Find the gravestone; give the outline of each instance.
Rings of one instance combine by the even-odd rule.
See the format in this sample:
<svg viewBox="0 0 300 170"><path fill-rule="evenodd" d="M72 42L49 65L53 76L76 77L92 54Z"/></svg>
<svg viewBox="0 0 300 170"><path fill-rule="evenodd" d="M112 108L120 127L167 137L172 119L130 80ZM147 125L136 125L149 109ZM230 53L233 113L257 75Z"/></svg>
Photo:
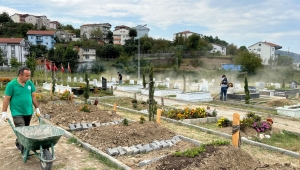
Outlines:
<svg viewBox="0 0 300 170"><path fill-rule="evenodd" d="M77 82L77 78L75 76L73 81L76 83Z"/></svg>
<svg viewBox="0 0 300 170"><path fill-rule="evenodd" d="M112 78L112 83L116 83L116 78Z"/></svg>
<svg viewBox="0 0 300 170"><path fill-rule="evenodd" d="M172 88L176 89L180 89L180 84L178 83L174 83L174 87Z"/></svg>
<svg viewBox="0 0 300 170"><path fill-rule="evenodd" d="M255 86L248 86L249 93L258 93L258 91L257 91Z"/></svg>
<svg viewBox="0 0 300 170"><path fill-rule="evenodd" d="M81 76L79 79L80 84L81 83L83 83L83 78Z"/></svg>
<svg viewBox="0 0 300 170"><path fill-rule="evenodd" d="M259 82L259 84L258 88L260 89L264 89L265 87L265 83L263 82Z"/></svg>
<svg viewBox="0 0 300 170"><path fill-rule="evenodd" d="M102 89L105 90L107 89L107 79L103 77L102 78Z"/></svg>
<svg viewBox="0 0 300 170"><path fill-rule="evenodd" d="M166 81L169 82L170 82L170 78L166 78Z"/></svg>
<svg viewBox="0 0 300 170"><path fill-rule="evenodd" d="M129 83L130 84L134 84L134 80L130 80Z"/></svg>
<svg viewBox="0 0 300 170"><path fill-rule="evenodd" d="M71 77L68 77L67 81L68 79L68 82L71 82Z"/></svg>
<svg viewBox="0 0 300 170"><path fill-rule="evenodd" d="M292 81L289 86L290 86L291 89L296 89L297 87L297 82L296 81Z"/></svg>
<svg viewBox="0 0 300 170"><path fill-rule="evenodd" d="M96 86L97 86L97 79L93 79L93 85Z"/></svg>

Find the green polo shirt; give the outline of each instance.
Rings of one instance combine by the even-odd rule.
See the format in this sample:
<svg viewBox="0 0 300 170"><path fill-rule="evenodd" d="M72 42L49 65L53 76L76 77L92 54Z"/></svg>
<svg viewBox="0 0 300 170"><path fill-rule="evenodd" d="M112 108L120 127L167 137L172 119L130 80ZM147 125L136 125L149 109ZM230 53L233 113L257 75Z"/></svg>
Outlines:
<svg viewBox="0 0 300 170"><path fill-rule="evenodd" d="M7 84L5 92L5 95L11 97L10 102L10 108L12 116L28 116L33 114L33 110L32 93L36 91L36 89L34 85L30 80L26 81L25 85L23 86L17 81L17 77Z"/></svg>

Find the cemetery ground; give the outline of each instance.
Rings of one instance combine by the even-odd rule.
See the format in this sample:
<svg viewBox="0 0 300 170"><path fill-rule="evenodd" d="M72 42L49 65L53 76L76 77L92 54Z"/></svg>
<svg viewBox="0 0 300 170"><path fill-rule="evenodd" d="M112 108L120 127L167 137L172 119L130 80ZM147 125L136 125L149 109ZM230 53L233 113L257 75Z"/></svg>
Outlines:
<svg viewBox="0 0 300 170"><path fill-rule="evenodd" d="M108 147L121 146L149 142L155 140L169 139L175 135L182 135L205 143L209 143L217 140L228 141L223 138L191 128L163 121L161 126L151 122L139 123L141 115L130 112L118 110L116 114L112 112L112 108L103 105L97 106L91 105L91 113L79 112L80 104L81 101L76 100L77 103L68 102L64 100L61 101L56 100L46 103L41 102L41 108L42 112L51 115L50 122L65 129L68 129L68 123L85 122L95 121L96 122L107 122L124 118L137 122L129 122L129 127L122 124L100 127L95 127L88 130L72 132L78 138L104 151ZM163 169L199 169L200 164L203 169L213 168L244 169L254 169L260 167L263 169L300 169L299 160L276 152L245 144L242 144L241 149L236 148L229 146L220 146L216 147L210 146L206 147L206 152L195 158L181 157L170 156L176 151L183 151L197 147L190 143L182 141L170 148L151 152L144 154L140 154L128 156L117 156L116 158L134 169ZM82 148L69 143L73 141L63 137L55 147L57 155L57 161L54 162L54 169L83 169L113 169L113 167L107 167L103 165L89 153ZM1 135L5 136L0 146L5 151L1 153L0 157L6 164L7 168L13 167L20 169L27 167L30 169L39 169L38 160L33 157L25 164L22 163L20 153L16 150L12 144L15 138L11 129L8 125L1 124L2 128ZM144 167L137 167L139 161L158 157L163 155L170 155L155 163ZM123 107L128 107L134 109L130 99L119 96L114 98L111 102L122 103ZM186 103L175 102L175 105L183 107ZM230 128L225 129L221 128L223 132L230 132ZM140 105L141 109L145 109L144 103ZM100 102L107 102L104 97ZM214 125L215 130L221 130ZM171 103L167 99L165 103ZM121 94L116 91L115 94ZM110 99L113 97L108 97L106 99ZM96 111L99 107L101 109ZM207 127L213 125L206 125ZM270 167L265 166L266 164Z"/></svg>

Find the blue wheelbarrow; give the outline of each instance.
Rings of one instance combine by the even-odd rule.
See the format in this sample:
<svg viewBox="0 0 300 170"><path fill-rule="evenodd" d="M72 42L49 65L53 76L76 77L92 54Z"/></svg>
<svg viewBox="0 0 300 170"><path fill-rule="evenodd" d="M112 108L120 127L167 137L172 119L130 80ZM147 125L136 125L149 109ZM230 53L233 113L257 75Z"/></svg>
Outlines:
<svg viewBox="0 0 300 170"><path fill-rule="evenodd" d="M22 155L24 164L27 161L29 156L35 155L40 159L40 163L42 170L50 170L52 167L53 161L56 159L54 155L54 146L59 140L64 133L64 131L63 130L51 125L47 124L42 124L41 122L41 118L39 117L38 116L39 124L40 125L30 126L14 127L10 119L7 119L14 132L18 139L19 143L23 145L24 149ZM30 150L34 152L34 154L30 155L29 154ZM50 153L50 149L51 147L51 151Z"/></svg>

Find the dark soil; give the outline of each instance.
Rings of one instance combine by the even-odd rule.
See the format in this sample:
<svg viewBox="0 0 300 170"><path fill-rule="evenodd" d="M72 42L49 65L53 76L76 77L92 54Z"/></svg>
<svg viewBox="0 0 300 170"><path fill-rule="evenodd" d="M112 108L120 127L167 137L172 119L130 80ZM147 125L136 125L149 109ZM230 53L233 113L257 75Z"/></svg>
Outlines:
<svg viewBox="0 0 300 170"><path fill-rule="evenodd" d="M122 119L121 117L111 111L100 110L97 106L93 105L89 105L90 109L90 112L79 111L82 106L82 104L78 102L74 102L63 100L57 100L55 101L50 101L46 103L40 103L40 107L42 115L43 114L49 114L51 117L51 122L67 130L69 130L69 124L74 124L83 122L88 123L97 122L104 123Z"/></svg>
<svg viewBox="0 0 300 170"><path fill-rule="evenodd" d="M155 140L169 140L173 138L176 134L172 132L164 127L153 122L145 122L143 125L138 122L130 122L128 126L123 125L123 123L107 126L96 127L88 130L75 132L75 135L84 141L88 143L101 150L106 151L106 149L121 146L130 146L140 144L145 144L153 142Z"/></svg>
<svg viewBox="0 0 300 170"><path fill-rule="evenodd" d="M294 168L289 164L277 164L271 165L263 164L258 161L254 160L251 156L240 149L231 145L227 146L218 146L208 145L206 148L206 152L202 153L198 156L193 158L189 157L178 157L171 155L168 156L151 165L152 166L146 169L167 170L209 170L263 170L270 169L275 170L298 170L298 168Z"/></svg>

